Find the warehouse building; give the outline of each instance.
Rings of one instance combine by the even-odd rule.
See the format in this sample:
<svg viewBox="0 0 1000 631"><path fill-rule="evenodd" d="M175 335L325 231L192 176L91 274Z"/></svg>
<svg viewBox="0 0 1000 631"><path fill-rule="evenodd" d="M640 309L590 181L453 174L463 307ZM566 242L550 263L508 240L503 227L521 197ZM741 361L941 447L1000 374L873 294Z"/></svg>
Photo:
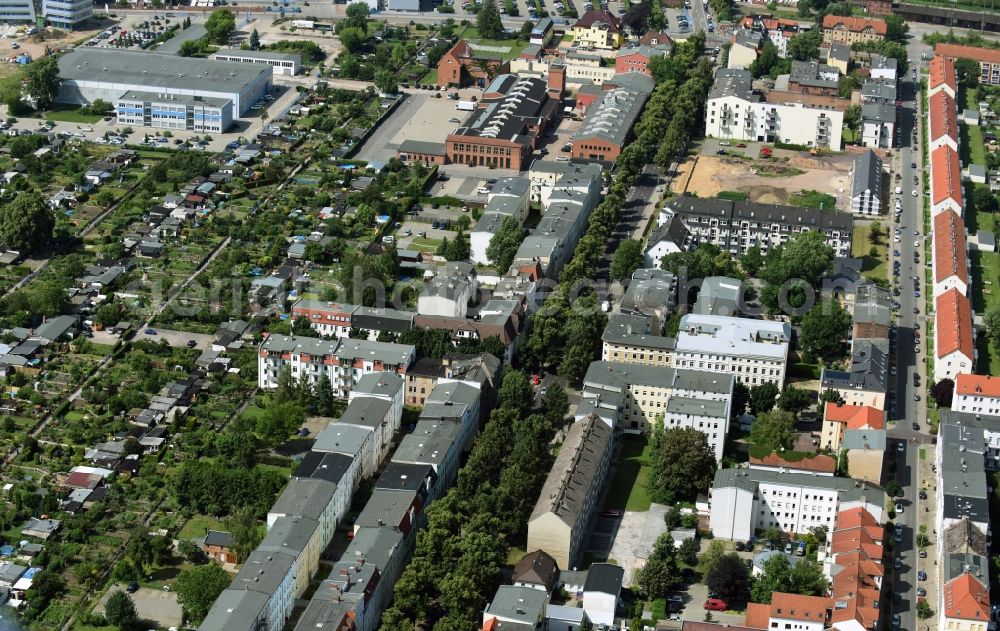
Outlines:
<svg viewBox="0 0 1000 631"><path fill-rule="evenodd" d="M230 100L233 116L242 116L271 89L272 66L179 57L139 51L92 48L78 48L60 57L58 63L62 80L57 102L74 104L90 104L98 98L115 104L124 93L132 92Z"/></svg>
<svg viewBox="0 0 1000 631"><path fill-rule="evenodd" d="M217 61L233 62L271 65L274 74L287 75L291 76L299 74L301 67L301 54L259 50L261 51L227 49L221 49L210 57Z"/></svg>

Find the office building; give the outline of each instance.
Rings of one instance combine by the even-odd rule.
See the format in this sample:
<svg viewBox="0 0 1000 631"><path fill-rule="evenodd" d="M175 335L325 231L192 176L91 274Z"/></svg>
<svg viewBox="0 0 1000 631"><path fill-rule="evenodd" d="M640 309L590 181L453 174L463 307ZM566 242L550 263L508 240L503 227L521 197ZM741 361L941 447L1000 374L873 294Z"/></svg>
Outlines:
<svg viewBox="0 0 1000 631"><path fill-rule="evenodd" d="M136 127L148 127L160 129L221 133L227 131L232 124L233 118L233 105L230 99L147 92L129 91L118 97L115 103L118 124Z"/></svg>
<svg viewBox="0 0 1000 631"><path fill-rule="evenodd" d="M219 61L235 62L253 64L262 64L271 66L274 74L290 76L299 74L301 67L301 55L297 53L287 53L264 50L256 50L221 49L210 55L212 59Z"/></svg>
<svg viewBox="0 0 1000 631"><path fill-rule="evenodd" d="M93 3L88 0L42 0L42 13L48 23L55 27L70 30L76 29L81 23L91 18L93 13Z"/></svg>

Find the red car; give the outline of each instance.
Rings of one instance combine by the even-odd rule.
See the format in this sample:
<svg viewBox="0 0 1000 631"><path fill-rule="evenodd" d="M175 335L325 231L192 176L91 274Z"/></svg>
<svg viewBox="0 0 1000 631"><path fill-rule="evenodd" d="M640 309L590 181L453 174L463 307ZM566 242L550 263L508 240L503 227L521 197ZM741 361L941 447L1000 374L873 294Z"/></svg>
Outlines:
<svg viewBox="0 0 1000 631"><path fill-rule="evenodd" d="M705 601L704 605L704 609L712 611L724 611L728 609L726 601L716 598L710 598Z"/></svg>
<svg viewBox="0 0 1000 631"><path fill-rule="evenodd" d="M535 385L540 385L540 375L536 374L535 374L533 375L532 376L532 384Z"/></svg>

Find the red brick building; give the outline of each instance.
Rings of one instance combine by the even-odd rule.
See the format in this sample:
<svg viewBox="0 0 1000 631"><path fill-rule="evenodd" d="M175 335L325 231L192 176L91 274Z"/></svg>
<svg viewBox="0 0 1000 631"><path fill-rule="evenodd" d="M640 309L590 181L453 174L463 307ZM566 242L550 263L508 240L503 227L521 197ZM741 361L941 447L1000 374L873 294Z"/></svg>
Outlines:
<svg viewBox="0 0 1000 631"><path fill-rule="evenodd" d="M459 40L451 49L442 56L438 63L438 85L447 87L449 86L462 87L470 85L485 86L492 77L509 72L509 63L503 60L501 56L487 53L478 53L464 40Z"/></svg>
<svg viewBox="0 0 1000 631"><path fill-rule="evenodd" d="M649 76L653 76L648 67L650 62L653 58L666 56L670 54L671 46L665 44L661 45L645 45L641 44L637 47L621 49L615 57L615 72L619 74L631 72L638 72Z"/></svg>

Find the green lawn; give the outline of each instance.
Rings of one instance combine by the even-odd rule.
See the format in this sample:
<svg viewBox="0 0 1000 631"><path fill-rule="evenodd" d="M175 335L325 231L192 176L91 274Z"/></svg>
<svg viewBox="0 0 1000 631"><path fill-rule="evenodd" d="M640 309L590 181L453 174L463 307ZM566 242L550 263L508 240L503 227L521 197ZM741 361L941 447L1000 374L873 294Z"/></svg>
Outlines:
<svg viewBox="0 0 1000 631"><path fill-rule="evenodd" d="M79 106L56 106L54 109L46 112L44 117L48 120L84 124L92 124L101 120L101 116L81 113Z"/></svg>
<svg viewBox="0 0 1000 631"><path fill-rule="evenodd" d="M225 527L223 522L210 516L202 515L195 515L185 523L178 535L178 539L191 539L203 537L209 529L218 530L224 530Z"/></svg>
<svg viewBox="0 0 1000 631"><path fill-rule="evenodd" d="M473 26L468 26L459 34L459 38L467 40L474 49L477 45L482 46L507 48L508 52L483 51L489 53L501 55L506 60L517 57L527 45L526 41L515 39L493 40L480 38L477 28Z"/></svg>
<svg viewBox="0 0 1000 631"><path fill-rule="evenodd" d="M437 84L438 80L438 72L436 68L430 70L420 79L420 83L425 84Z"/></svg>
<svg viewBox="0 0 1000 631"><path fill-rule="evenodd" d="M605 501L605 509L637 511L645 511L649 509L651 501L647 488L647 479L650 473L651 449L647 437L626 436L622 439L620 456L616 465L617 468Z"/></svg>
<svg viewBox="0 0 1000 631"><path fill-rule="evenodd" d="M792 195L789 201L790 205L809 208L817 208L832 211L836 211L836 199L834 196L813 190L800 190Z"/></svg>
<svg viewBox="0 0 1000 631"><path fill-rule="evenodd" d="M423 252L435 252L441 242L440 240L417 236L413 238L407 248L408 249L417 250Z"/></svg>
<svg viewBox="0 0 1000 631"><path fill-rule="evenodd" d="M852 257L862 258L862 272L866 277L888 279L888 264L887 259L888 251L885 235L875 246L875 256L871 255L872 244L869 238L870 229L869 225L855 225L853 229L852 248Z"/></svg>

